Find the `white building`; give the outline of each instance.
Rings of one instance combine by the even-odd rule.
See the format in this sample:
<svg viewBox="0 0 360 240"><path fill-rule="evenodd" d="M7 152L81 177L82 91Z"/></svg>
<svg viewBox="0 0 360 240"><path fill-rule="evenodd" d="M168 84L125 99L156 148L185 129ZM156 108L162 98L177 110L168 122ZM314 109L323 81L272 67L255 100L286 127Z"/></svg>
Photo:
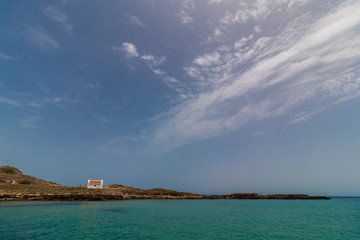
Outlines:
<svg viewBox="0 0 360 240"><path fill-rule="evenodd" d="M87 184L87 188L94 188L99 189L103 188L103 180L91 180L89 179Z"/></svg>

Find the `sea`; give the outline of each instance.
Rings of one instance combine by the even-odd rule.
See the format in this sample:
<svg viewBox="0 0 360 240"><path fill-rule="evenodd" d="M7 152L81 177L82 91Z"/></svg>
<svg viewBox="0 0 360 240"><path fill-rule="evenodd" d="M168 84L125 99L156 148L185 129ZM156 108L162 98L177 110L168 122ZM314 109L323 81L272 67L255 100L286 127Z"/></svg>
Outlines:
<svg viewBox="0 0 360 240"><path fill-rule="evenodd" d="M122 201L36 202L0 202L0 240L17 239L157 239L342 239L360 239L360 198L332 198L332 200L144 200Z"/></svg>

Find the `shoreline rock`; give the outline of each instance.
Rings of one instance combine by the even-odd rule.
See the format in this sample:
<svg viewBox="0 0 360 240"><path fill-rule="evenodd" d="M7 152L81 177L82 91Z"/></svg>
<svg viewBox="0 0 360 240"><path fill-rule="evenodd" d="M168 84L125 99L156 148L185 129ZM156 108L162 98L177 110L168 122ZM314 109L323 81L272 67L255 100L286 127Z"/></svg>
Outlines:
<svg viewBox="0 0 360 240"><path fill-rule="evenodd" d="M284 200L329 200L330 198L322 196L311 196L304 194L280 194L262 195L255 193L233 193L235 194L221 195L212 195L208 198L213 199L263 199Z"/></svg>

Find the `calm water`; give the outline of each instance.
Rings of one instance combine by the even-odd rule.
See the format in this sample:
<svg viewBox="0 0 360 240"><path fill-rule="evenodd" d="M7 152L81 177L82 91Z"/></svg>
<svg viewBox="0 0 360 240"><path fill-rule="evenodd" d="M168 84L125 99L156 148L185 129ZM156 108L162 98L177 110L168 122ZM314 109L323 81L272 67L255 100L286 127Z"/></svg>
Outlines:
<svg viewBox="0 0 360 240"><path fill-rule="evenodd" d="M351 199L335 199L328 201L313 200L309 201L293 200L167 200L92 202L12 202L0 203L0 239L141 239L360 239L360 198Z"/></svg>

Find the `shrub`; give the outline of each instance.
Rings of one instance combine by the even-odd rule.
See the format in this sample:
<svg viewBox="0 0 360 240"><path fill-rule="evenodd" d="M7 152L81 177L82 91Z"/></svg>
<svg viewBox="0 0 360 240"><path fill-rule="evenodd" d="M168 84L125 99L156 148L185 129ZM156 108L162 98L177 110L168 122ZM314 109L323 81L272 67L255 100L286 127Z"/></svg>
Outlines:
<svg viewBox="0 0 360 240"><path fill-rule="evenodd" d="M10 168L7 168L3 169L3 172L11 174L14 174L16 172L12 169Z"/></svg>
<svg viewBox="0 0 360 240"><path fill-rule="evenodd" d="M31 182L27 180L23 180L19 183L22 184L30 184Z"/></svg>

